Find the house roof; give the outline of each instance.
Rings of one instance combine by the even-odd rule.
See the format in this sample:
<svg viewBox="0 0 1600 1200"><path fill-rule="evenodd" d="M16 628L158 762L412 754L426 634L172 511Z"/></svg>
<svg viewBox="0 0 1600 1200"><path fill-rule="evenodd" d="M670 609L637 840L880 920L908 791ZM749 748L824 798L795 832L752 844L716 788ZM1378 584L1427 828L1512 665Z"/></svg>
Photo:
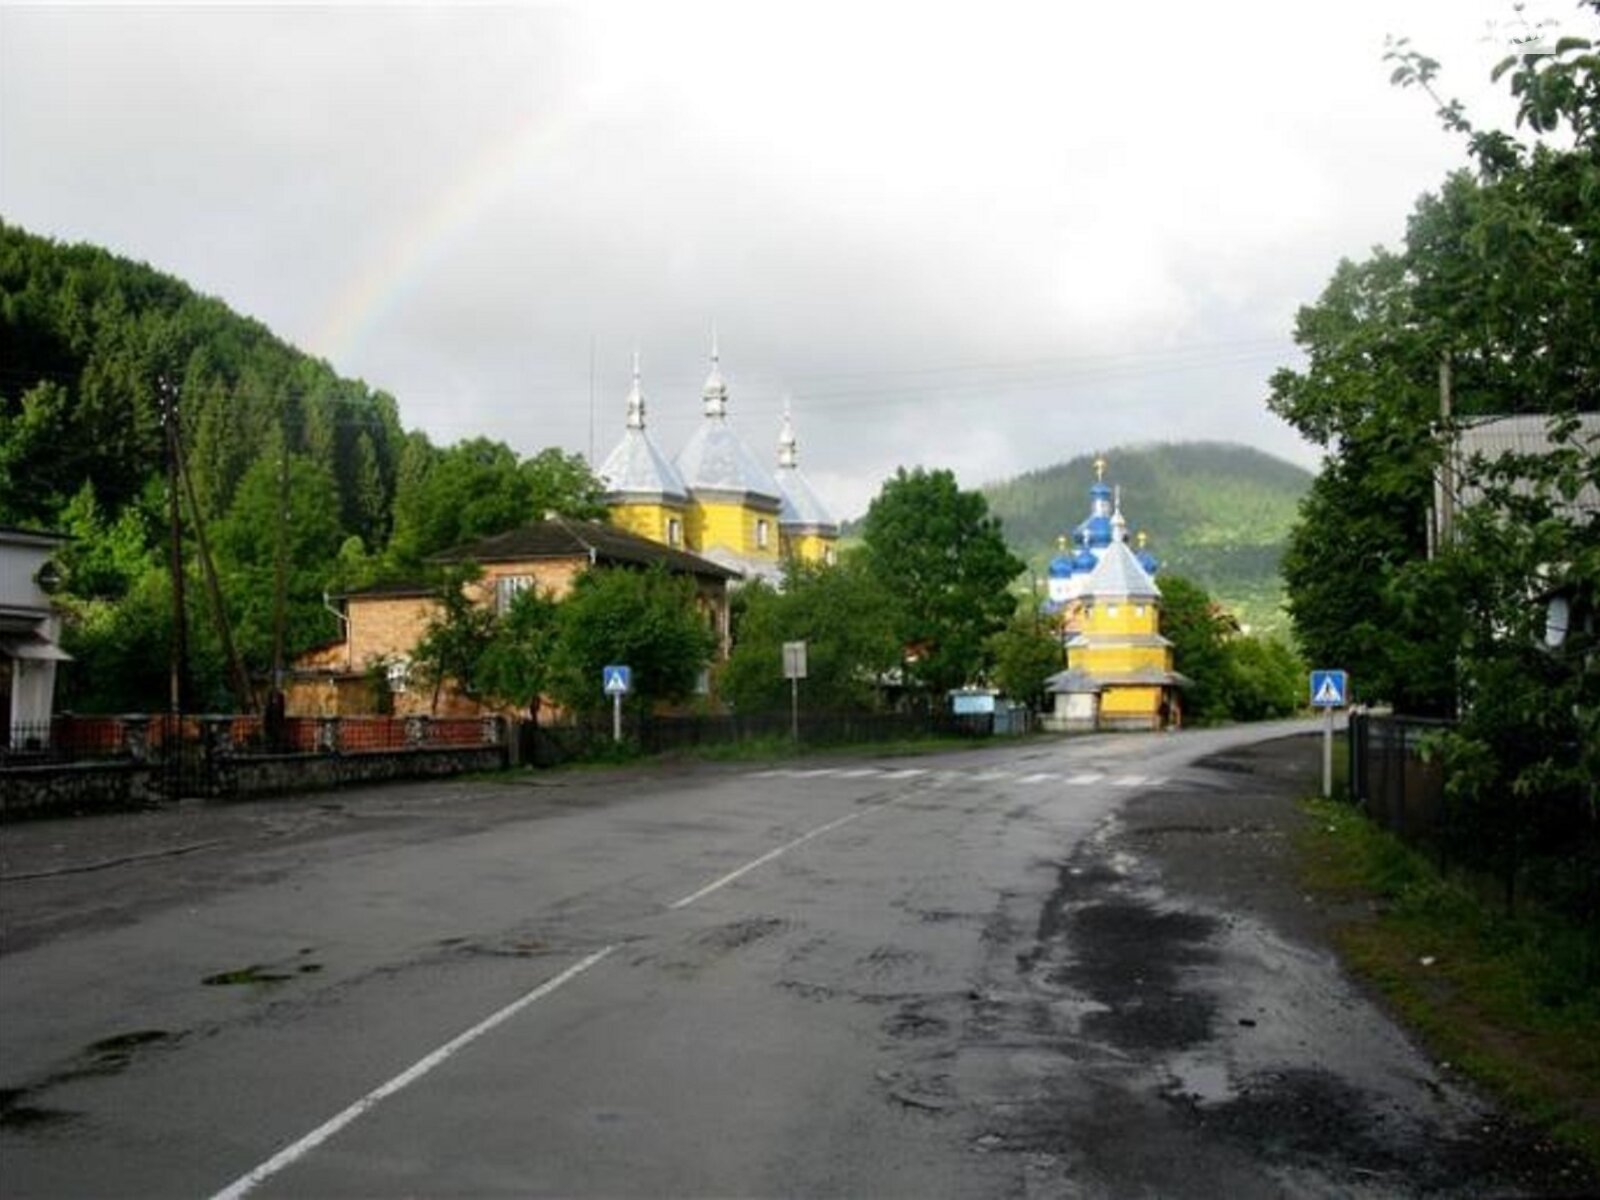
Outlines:
<svg viewBox="0 0 1600 1200"><path fill-rule="evenodd" d="M739 573L702 557L661 544L604 523L555 517L449 549L433 558L435 562L515 562L548 559L588 558L590 562L647 566L660 565L671 571L715 579L737 578Z"/></svg>
<svg viewBox="0 0 1600 1200"><path fill-rule="evenodd" d="M633 495L679 503L687 502L687 488L675 467L657 447L645 429L629 427L597 473L609 499L619 500Z"/></svg>
<svg viewBox="0 0 1600 1200"><path fill-rule="evenodd" d="M438 592L436 587L416 581L403 581L377 584L334 594L343 599L358 597L379 599L384 598L432 597Z"/></svg>
<svg viewBox="0 0 1600 1200"><path fill-rule="evenodd" d="M1190 687L1192 681L1181 673L1153 668L1141 668L1128 671L1092 674L1077 667L1049 676L1044 682L1045 690L1050 693L1097 693L1109 686L1167 686Z"/></svg>
<svg viewBox="0 0 1600 1200"><path fill-rule="evenodd" d="M0 543L45 547L55 547L73 540L70 535L61 532L0 524Z"/></svg>
<svg viewBox="0 0 1600 1200"><path fill-rule="evenodd" d="M1479 455L1489 466L1507 456L1547 454L1558 447L1550 439L1550 416L1543 413L1490 418L1461 428L1457 434L1455 455L1458 473L1462 478L1457 499L1461 507L1469 506L1483 498L1483 488L1466 476L1465 468ZM1588 455L1600 454L1600 413L1576 414L1577 430L1570 444ZM1570 502L1557 505L1561 510L1580 513L1600 511L1600 488L1586 482ZM1514 491L1522 495L1531 495L1534 487L1524 479L1513 484Z"/></svg>

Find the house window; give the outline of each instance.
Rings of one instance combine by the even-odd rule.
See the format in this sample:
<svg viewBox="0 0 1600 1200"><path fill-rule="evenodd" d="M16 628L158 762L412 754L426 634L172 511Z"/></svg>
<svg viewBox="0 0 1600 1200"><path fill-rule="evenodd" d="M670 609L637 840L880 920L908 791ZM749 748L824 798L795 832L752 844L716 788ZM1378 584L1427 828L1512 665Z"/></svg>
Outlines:
<svg viewBox="0 0 1600 1200"><path fill-rule="evenodd" d="M679 546L682 541L682 522L677 518L669 518L667 530L668 536L668 544L672 546Z"/></svg>
<svg viewBox="0 0 1600 1200"><path fill-rule="evenodd" d="M498 614L503 615L509 611L517 596L532 587L533 581L532 577L527 575L509 575L498 577L495 582L495 607Z"/></svg>
<svg viewBox="0 0 1600 1200"><path fill-rule="evenodd" d="M1107 612L1106 614L1108 618L1114 618L1118 615L1119 607L1117 604L1109 604L1107 607Z"/></svg>
<svg viewBox="0 0 1600 1200"><path fill-rule="evenodd" d="M769 523L764 519L758 519L756 523L756 540L758 548L764 549L767 548L769 540Z"/></svg>
<svg viewBox="0 0 1600 1200"><path fill-rule="evenodd" d="M1146 606L1142 605L1135 606L1135 615L1141 618L1146 615Z"/></svg>
<svg viewBox="0 0 1600 1200"><path fill-rule="evenodd" d="M396 694L404 693L408 690L410 666L410 662L405 659L396 659L388 663L386 669L386 676L390 692Z"/></svg>

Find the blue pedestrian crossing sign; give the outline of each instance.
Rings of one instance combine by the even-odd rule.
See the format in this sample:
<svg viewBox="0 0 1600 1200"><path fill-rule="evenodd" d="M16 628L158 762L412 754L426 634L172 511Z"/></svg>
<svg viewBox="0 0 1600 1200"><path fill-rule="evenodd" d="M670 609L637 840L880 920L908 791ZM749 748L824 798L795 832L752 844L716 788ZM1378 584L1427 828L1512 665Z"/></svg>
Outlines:
<svg viewBox="0 0 1600 1200"><path fill-rule="evenodd" d="M1348 704L1349 689L1347 671L1330 668L1329 670L1312 670L1310 678L1311 706L1321 708L1332 708L1343 707Z"/></svg>
<svg viewBox="0 0 1600 1200"><path fill-rule="evenodd" d="M629 694L631 690L631 670L629 666L623 665L608 665L603 668L603 691L606 696L620 696Z"/></svg>

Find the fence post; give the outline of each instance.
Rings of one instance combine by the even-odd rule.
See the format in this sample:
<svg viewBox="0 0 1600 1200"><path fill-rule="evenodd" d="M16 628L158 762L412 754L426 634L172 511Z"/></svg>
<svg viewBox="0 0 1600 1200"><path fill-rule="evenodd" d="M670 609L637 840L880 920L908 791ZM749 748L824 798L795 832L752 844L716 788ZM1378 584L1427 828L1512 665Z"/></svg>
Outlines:
<svg viewBox="0 0 1600 1200"><path fill-rule="evenodd" d="M150 756L150 718L143 714L130 714L120 718L123 733L122 742L125 753L134 763L143 763L148 761Z"/></svg>

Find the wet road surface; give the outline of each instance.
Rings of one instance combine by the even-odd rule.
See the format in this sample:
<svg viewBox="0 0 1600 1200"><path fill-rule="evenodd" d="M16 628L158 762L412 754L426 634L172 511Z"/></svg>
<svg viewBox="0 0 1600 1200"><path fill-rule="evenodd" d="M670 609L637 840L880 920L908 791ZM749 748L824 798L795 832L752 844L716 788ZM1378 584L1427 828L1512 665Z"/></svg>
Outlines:
<svg viewBox="0 0 1600 1200"><path fill-rule="evenodd" d="M1316 786L1315 738L1244 748L1289 726L1174 735L1033 741L928 757L541 777L534 783L438 783L0 830L0 1191L7 1195L472 1195L1331 1196L1584 1194L1577 1168L1499 1118L1420 1053L1344 978L1324 946L1325 917L1293 889L1286 866L1294 796Z"/></svg>

